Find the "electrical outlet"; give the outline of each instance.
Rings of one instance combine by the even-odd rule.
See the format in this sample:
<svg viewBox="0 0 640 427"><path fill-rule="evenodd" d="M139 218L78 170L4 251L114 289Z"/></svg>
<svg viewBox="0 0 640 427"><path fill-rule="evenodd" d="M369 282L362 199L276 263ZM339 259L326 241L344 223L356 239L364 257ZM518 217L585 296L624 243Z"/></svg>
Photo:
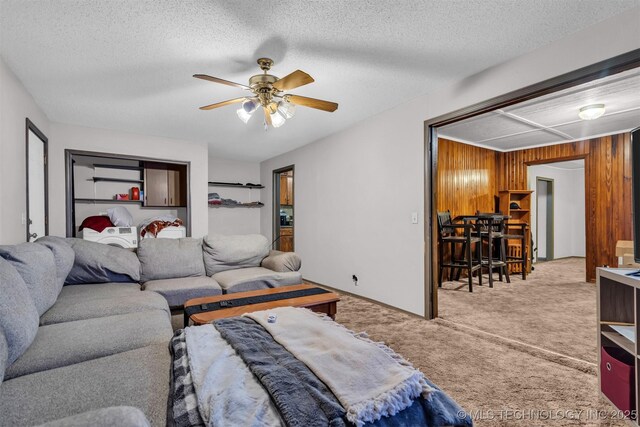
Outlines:
<svg viewBox="0 0 640 427"><path fill-rule="evenodd" d="M352 274L352 279L356 287L357 285L358 287L358 277L354 274L353 276Z"/></svg>
<svg viewBox="0 0 640 427"><path fill-rule="evenodd" d="M412 224L418 224L418 212L412 212L411 219Z"/></svg>

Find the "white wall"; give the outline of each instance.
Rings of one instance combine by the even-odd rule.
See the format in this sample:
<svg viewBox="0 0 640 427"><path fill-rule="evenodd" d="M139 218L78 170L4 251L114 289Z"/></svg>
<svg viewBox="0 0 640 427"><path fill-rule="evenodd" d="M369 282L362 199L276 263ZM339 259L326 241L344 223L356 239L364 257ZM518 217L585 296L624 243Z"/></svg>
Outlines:
<svg viewBox="0 0 640 427"><path fill-rule="evenodd" d="M303 276L308 279L374 299L417 314L425 314L423 262L425 243L423 238L424 160L424 120L432 118L516 90L635 49L640 48L639 7L538 50L491 68L433 93L415 99L312 144L263 162L261 166L261 177L267 188L262 191L265 204L261 221L262 233L271 237L271 170L291 164L296 164L296 227L295 246L303 261ZM411 225L411 211L419 211L419 225ZM360 287L353 286L350 276L355 273L360 279Z"/></svg>
<svg viewBox="0 0 640 427"><path fill-rule="evenodd" d="M266 214L264 208L208 208L208 222L209 234L220 234L224 235L260 233L260 220L261 214ZM210 156L208 168L208 181L243 183L260 183L260 164L256 162L246 162L222 159ZM207 191L218 193L222 198L233 199L241 202L260 201L262 192L258 189L219 187L210 186Z"/></svg>
<svg viewBox="0 0 640 427"><path fill-rule="evenodd" d="M22 84L0 57L0 244L13 244L26 241L26 227L22 220L22 216L26 211L26 141L25 137L26 123L26 118L30 119L45 135L49 137L49 121Z"/></svg>
<svg viewBox="0 0 640 427"><path fill-rule="evenodd" d="M536 178L540 177L553 179L554 203L554 258L575 257L586 257L585 204L585 169L563 169L549 165L531 165L528 169L529 189L536 191ZM545 207L539 205L537 211L535 204L538 198L535 192L532 196L532 232L535 240L537 236L538 255L544 258L545 254L542 247L543 241L543 229L536 230L536 214Z"/></svg>
<svg viewBox="0 0 640 427"><path fill-rule="evenodd" d="M193 237L201 237L206 235L208 231L207 184L208 155L206 146L186 141L141 135L111 130L98 129L64 124L52 123L50 128L49 141L49 173L50 235L66 235L65 182L65 149L70 149L145 157L162 160L170 160L190 162L191 228Z"/></svg>

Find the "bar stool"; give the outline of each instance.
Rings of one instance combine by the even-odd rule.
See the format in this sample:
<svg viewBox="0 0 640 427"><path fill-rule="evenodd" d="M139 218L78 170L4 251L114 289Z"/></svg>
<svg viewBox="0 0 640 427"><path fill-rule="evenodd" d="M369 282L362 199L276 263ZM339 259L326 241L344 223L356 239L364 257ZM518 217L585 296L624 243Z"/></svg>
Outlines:
<svg viewBox="0 0 640 427"><path fill-rule="evenodd" d="M468 280L469 292L473 292L473 274L479 270L478 277L479 285L482 285L482 246L480 237L477 236L476 224L468 224L452 223L450 211L437 212L438 226L439 260L439 267L438 286L442 287L443 272L445 268L449 268L449 279L453 274L453 270L457 268L458 272L456 279L458 279L462 270L467 270ZM448 244L450 247L450 258L448 262L445 262L444 255L444 249ZM456 245L462 245L462 258L456 258ZM462 235L457 234L457 230L462 230ZM475 243L475 251L471 248Z"/></svg>
<svg viewBox="0 0 640 427"><path fill-rule="evenodd" d="M505 222L504 227L505 233L503 237L507 243L507 247L512 246L510 241L517 240L516 246L520 246L520 256L512 256L507 252L506 260L507 266L514 264L520 264L522 279L526 281L527 269L528 246L527 242L528 224L519 222Z"/></svg>
<svg viewBox="0 0 640 427"><path fill-rule="evenodd" d="M509 273L507 266L506 249L506 239L504 238L505 224L503 215L492 213L483 213L477 212L477 220L478 228L482 242L487 242L487 255L482 258L482 268L487 270L489 277L489 287L493 288L493 272L497 268L499 276L499 281L503 281L503 273L506 278L507 283L511 283Z"/></svg>

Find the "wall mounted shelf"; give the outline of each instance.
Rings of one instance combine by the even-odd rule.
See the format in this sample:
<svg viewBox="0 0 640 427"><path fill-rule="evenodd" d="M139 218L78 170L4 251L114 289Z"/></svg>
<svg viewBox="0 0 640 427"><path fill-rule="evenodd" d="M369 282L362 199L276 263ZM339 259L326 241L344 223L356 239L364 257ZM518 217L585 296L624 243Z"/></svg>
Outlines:
<svg viewBox="0 0 640 427"><path fill-rule="evenodd" d="M259 184L255 185L250 185L238 183L222 182L208 182L208 186L213 187L220 187L239 188L256 189L260 189L265 188L264 186Z"/></svg>
<svg viewBox="0 0 640 427"><path fill-rule="evenodd" d="M264 204L243 204L231 205L213 204L209 204L209 208L260 208L264 206Z"/></svg>

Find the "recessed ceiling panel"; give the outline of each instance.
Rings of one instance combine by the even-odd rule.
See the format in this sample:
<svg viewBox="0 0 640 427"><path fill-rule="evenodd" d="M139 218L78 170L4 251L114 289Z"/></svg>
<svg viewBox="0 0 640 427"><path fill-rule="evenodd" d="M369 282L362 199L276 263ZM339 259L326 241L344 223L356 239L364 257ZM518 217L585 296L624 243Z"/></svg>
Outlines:
<svg viewBox="0 0 640 427"><path fill-rule="evenodd" d="M439 129L439 133L444 134L452 138L477 143L484 143L483 141L490 140L511 134L516 134L535 130L535 127L519 122L507 116L496 113L489 113L443 127Z"/></svg>
<svg viewBox="0 0 640 427"><path fill-rule="evenodd" d="M597 135L604 135L613 134L640 126L640 109L616 115L604 116L598 119L589 121L582 121L582 120L565 125L554 128L570 135L575 139L584 138Z"/></svg>
<svg viewBox="0 0 640 427"><path fill-rule="evenodd" d="M640 108L640 70L634 69L607 78L590 82L584 85L572 88L507 108L505 110L544 126L555 126L575 121L578 117L579 108L592 104L605 104L606 113L615 113L631 109ZM598 120L609 120L604 117Z"/></svg>
<svg viewBox="0 0 640 427"><path fill-rule="evenodd" d="M491 146L501 150L509 151L519 149L526 147L540 145L544 144L561 143L565 141L562 137L545 131L539 130L518 135L510 136L491 141Z"/></svg>

